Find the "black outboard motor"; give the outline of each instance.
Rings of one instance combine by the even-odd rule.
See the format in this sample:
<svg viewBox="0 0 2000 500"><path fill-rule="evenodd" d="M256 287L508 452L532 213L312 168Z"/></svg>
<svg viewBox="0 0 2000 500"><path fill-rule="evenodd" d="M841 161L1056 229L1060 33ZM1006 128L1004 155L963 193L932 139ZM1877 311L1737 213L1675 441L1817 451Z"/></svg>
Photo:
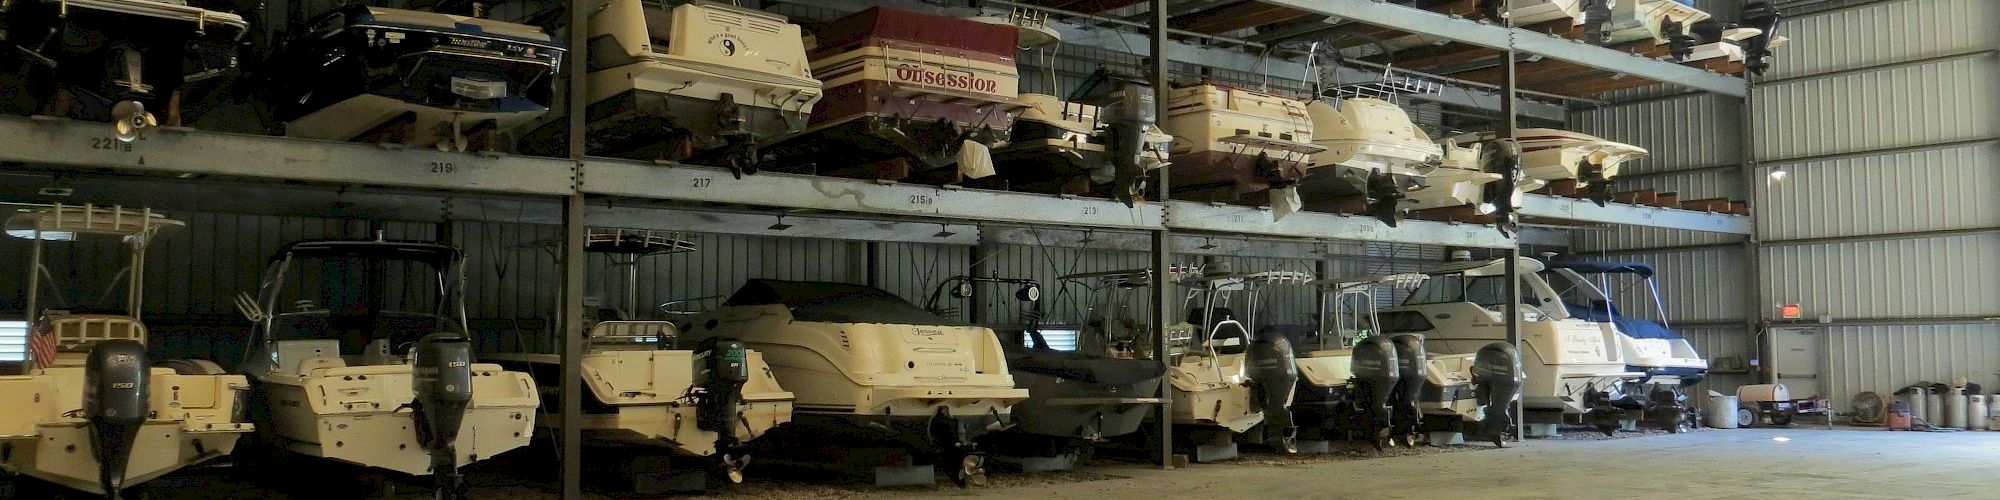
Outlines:
<svg viewBox="0 0 2000 500"><path fill-rule="evenodd" d="M439 498L462 498L464 489L463 477L458 472L455 444L465 412L473 397L470 344L465 337L446 333L433 333L418 340L413 348L414 377L413 384L415 417L420 445L431 451L433 472Z"/></svg>
<svg viewBox="0 0 2000 500"><path fill-rule="evenodd" d="M1741 41L1745 52L1745 67L1751 74L1761 76L1769 67L1769 59L1772 54L1770 44L1776 33L1781 20L1781 13L1768 2L1754 2L1746 5L1741 18L1744 26L1758 29L1762 31L1760 35Z"/></svg>
<svg viewBox="0 0 2000 500"><path fill-rule="evenodd" d="M1647 394L1647 402L1644 412L1645 419L1650 423L1667 430L1671 433L1677 433L1686 429L1693 420L1688 413L1685 394L1679 387L1654 387Z"/></svg>
<svg viewBox="0 0 2000 500"><path fill-rule="evenodd" d="M82 398L83 412L90 426L93 456L99 463L99 478L106 498L119 499L129 459L137 437L149 415L149 366L146 347L137 341L119 339L102 341L92 346L85 368L84 394Z"/></svg>
<svg viewBox="0 0 2000 500"><path fill-rule="evenodd" d="M1611 0L1584 0L1582 11L1585 19L1586 41L1591 44L1601 46L1607 44L1610 28L1613 24L1611 20L1612 12Z"/></svg>
<svg viewBox="0 0 2000 500"><path fill-rule="evenodd" d="M1521 367L1519 354L1513 346L1503 342L1494 342L1482 347L1476 354L1470 371L1477 403L1485 410L1479 431L1498 447L1504 446L1508 429L1514 422L1513 403L1518 397L1525 378Z"/></svg>
<svg viewBox="0 0 2000 500"><path fill-rule="evenodd" d="M718 433L716 446L730 479L734 482L741 482L742 475L739 458L731 456L741 444L736 434L743 385L750 378L745 344L740 340L712 337L702 341L696 352L697 380L702 392L697 404L697 428Z"/></svg>
<svg viewBox="0 0 2000 500"><path fill-rule="evenodd" d="M1407 197L1407 192L1411 184L1421 185L1421 181L1411 182L1400 179L1396 176L1379 170L1372 170L1365 179L1363 188L1368 200L1367 212L1390 227L1398 227L1403 216L1402 203Z"/></svg>
<svg viewBox="0 0 2000 500"><path fill-rule="evenodd" d="M1495 209L1491 214L1495 219L1495 227L1504 235L1511 237L1518 226L1519 218L1513 196L1517 188L1520 173L1517 155L1512 152L1513 147L1499 141L1486 142L1488 147L1482 156L1483 170L1487 172L1501 174L1501 179L1482 186L1482 199Z"/></svg>
<svg viewBox="0 0 2000 500"><path fill-rule="evenodd" d="M1297 429L1289 409L1299 377L1294 351L1289 340L1284 335L1267 334L1257 336L1251 343L1247 353L1248 373L1254 386L1255 406L1263 412L1263 443L1277 442L1286 453L1296 452Z"/></svg>
<svg viewBox="0 0 2000 500"><path fill-rule="evenodd" d="M1421 422L1422 413L1416 404L1423 385L1427 381L1428 359L1422 335L1402 334L1390 338L1396 353L1398 377L1392 400L1393 410L1393 427L1392 436L1402 436L1405 445L1414 445L1414 436Z"/></svg>
<svg viewBox="0 0 2000 500"><path fill-rule="evenodd" d="M1397 384L1400 372L1396 350L1388 339L1376 335L1361 340L1353 349L1350 369L1353 374L1351 399L1360 410L1358 416L1366 420L1365 426L1375 447L1381 451L1390 436L1390 397Z"/></svg>

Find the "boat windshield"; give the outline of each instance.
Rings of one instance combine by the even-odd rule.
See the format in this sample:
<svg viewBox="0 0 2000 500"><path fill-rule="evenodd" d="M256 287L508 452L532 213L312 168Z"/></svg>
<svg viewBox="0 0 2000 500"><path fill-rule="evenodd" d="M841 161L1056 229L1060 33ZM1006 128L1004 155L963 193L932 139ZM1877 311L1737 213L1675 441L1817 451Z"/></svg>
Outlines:
<svg viewBox="0 0 2000 500"><path fill-rule="evenodd" d="M294 256L272 304L271 340L339 339L343 355L360 355L373 340L386 340L393 350L434 332L465 333L459 322L448 319L454 317L447 272L431 262L363 256Z"/></svg>
<svg viewBox="0 0 2000 500"><path fill-rule="evenodd" d="M1426 280L1405 300L1404 305L1413 305L1470 302L1488 308L1503 306L1507 303L1506 288L1507 276L1467 276L1463 274L1435 275ZM1521 283L1522 301L1528 304L1537 304L1542 302L1528 281L1524 279Z"/></svg>

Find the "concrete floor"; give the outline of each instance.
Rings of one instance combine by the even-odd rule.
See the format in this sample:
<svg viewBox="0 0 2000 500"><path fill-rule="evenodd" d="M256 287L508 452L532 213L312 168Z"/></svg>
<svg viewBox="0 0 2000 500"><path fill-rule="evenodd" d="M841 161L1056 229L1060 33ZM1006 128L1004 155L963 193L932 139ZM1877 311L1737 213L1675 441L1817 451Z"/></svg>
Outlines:
<svg viewBox="0 0 2000 500"><path fill-rule="evenodd" d="M2000 485L1993 482L1991 472L2000 459L2000 432L1914 433L1864 429L1741 429L1594 441L1539 440L1508 448L1280 466L1213 464L1169 472L1134 466L1092 471L1120 477L1095 481L952 491L888 492L870 497L1069 498L1116 500L1279 498L1324 499L1645 499L1766 499L1784 497L1825 499L2000 498Z"/></svg>

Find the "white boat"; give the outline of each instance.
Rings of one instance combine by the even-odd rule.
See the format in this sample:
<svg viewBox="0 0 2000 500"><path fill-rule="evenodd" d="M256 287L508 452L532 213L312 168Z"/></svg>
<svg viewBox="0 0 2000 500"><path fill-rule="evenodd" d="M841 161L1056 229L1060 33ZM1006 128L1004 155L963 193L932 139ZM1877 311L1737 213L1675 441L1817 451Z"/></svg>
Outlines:
<svg viewBox="0 0 2000 500"><path fill-rule="evenodd" d="M738 339L762 353L773 374L795 397L793 423L779 428L758 442L758 450L771 450L765 455L813 466L874 475L877 482L894 482L891 470L917 470L927 483L935 466L961 485L982 483L985 478L984 453L975 446L976 438L1007 425L1012 406L1028 398L1029 390L1015 387L1000 341L990 329L947 320L880 289L850 284L756 279L748 281L716 309L687 319L683 338L697 342L715 338ZM836 459L822 453L829 444L887 452L887 457L854 452Z"/></svg>
<svg viewBox="0 0 2000 500"><path fill-rule="evenodd" d="M674 5L648 0L593 0L589 25L594 43L587 75L588 154L643 160L679 161L728 167L740 173L755 171L761 142L801 130L822 94L821 82L813 77L799 26L776 14L702 0ZM566 155L567 111L559 102L537 128L521 140L523 151L554 156Z"/></svg>
<svg viewBox="0 0 2000 500"><path fill-rule="evenodd" d="M433 477L438 498L465 498L462 467L526 445L534 434L539 395L529 374L473 360L465 315L463 257L457 248L441 244L374 240L301 241L290 245L273 257L256 294L239 296L237 307L253 324L239 369L258 386L259 430L273 447L268 453L292 453L340 461L384 472ZM399 282L436 283L429 293L389 294L376 287ZM358 269L382 269L372 277L362 276ZM278 457L257 457L257 463L275 463Z"/></svg>
<svg viewBox="0 0 2000 500"><path fill-rule="evenodd" d="M1654 279L1655 269L1649 264L1638 262L1599 262L1553 261L1545 264L1543 274L1556 289L1565 306L1577 317L1593 321L1610 323L1617 331L1627 370L1644 374L1625 392L1631 396L1621 406L1642 410L1648 422L1671 431L1683 430L1693 423L1687 403L1687 389L1705 378L1709 365L1686 339L1667 324L1664 303ZM1637 305L1637 309L1651 311L1650 317L1635 317L1614 301L1615 297L1650 298L1650 303Z"/></svg>
<svg viewBox="0 0 2000 500"><path fill-rule="evenodd" d="M1142 81L1114 76L1100 70L1072 101L1050 95L1030 93L1020 95L1027 108L1017 117L1006 145L992 150L996 181L1003 181L1007 189L1063 194L1100 195L1131 203L1144 198L1145 175L1166 164L1171 137L1157 128L1151 86Z"/></svg>
<svg viewBox="0 0 2000 500"><path fill-rule="evenodd" d="M711 470L723 473L731 482L742 482L750 442L791 421L794 396L779 385L760 351L745 348L741 342L719 337L703 343L681 342L678 325L667 319L651 318L639 303L639 268L642 257L696 251L695 243L656 231L591 228L585 236L585 252L605 256L614 271L622 271L622 291L605 284L605 296L586 298L600 307L586 312L582 386L586 391L581 432L589 444L667 457L666 468L685 467L688 476L701 477ZM485 360L535 375L546 394L555 394L561 385L561 356L553 353L501 353L482 356ZM630 477L635 490L647 489L647 481L635 479L672 473L655 460L629 460L615 477ZM559 432L561 410L559 401L543 405L540 425Z"/></svg>
<svg viewBox="0 0 2000 500"><path fill-rule="evenodd" d="M170 126L180 126L182 96L194 84L236 71L240 40L248 25L241 15L191 6L184 0L19 0L0 5L0 52L0 63L8 73L0 76L0 89L6 89L7 99L0 101L0 110L16 114L41 114L89 120L137 123L142 128L164 123ZM134 138L126 128L119 129L120 138L128 141ZM139 103L137 108L114 109L127 101Z"/></svg>
<svg viewBox="0 0 2000 500"><path fill-rule="evenodd" d="M1313 124L1304 102L1262 92L1213 84L1201 84L1177 88L1170 94L1170 113L1160 126L1173 137L1170 176L1175 199L1184 200L1267 205L1273 208L1274 217L1280 218L1302 207L1295 185L1314 165L1310 156L1327 148L1313 143ZM1247 197L1268 192L1268 197Z"/></svg>
<svg viewBox="0 0 2000 500"><path fill-rule="evenodd" d="M1522 176L1517 189L1524 192L1533 191L1549 183L1562 180L1576 180L1589 197L1602 201L1610 197L1610 183L1620 172L1623 163L1648 156L1650 152L1643 148L1586 134L1558 129L1538 128L1517 129L1515 140L1519 147L1518 163ZM1452 138L1457 142L1480 141L1491 144L1497 137L1491 132L1463 134Z"/></svg>
<svg viewBox="0 0 2000 500"><path fill-rule="evenodd" d="M213 362L194 360L147 361L148 330L141 318L147 248L185 224L150 211L110 207L58 205L25 210L6 220L7 235L30 240L30 267L21 274L27 286L24 302L29 321L0 321L0 327L30 335L30 358L20 374L0 376L0 398L8 407L0 413L1 486L11 497L16 474L105 498L119 498L122 490L234 452L241 437L256 429L245 415L249 382L241 375L226 374ZM48 263L69 260L68 252L117 249L121 244L130 259L124 267L81 267L50 273ZM66 304L74 289L98 301Z"/></svg>
<svg viewBox="0 0 2000 500"><path fill-rule="evenodd" d="M1368 203L1368 212L1393 226L1399 221L1407 191L1421 186L1425 175L1442 163L1443 150L1428 134L1414 124L1405 111L1394 103L1370 97L1356 97L1340 100L1338 108L1326 100L1315 100L1306 107L1313 123L1312 142L1326 149L1310 157L1318 169L1301 183L1301 191L1312 198L1364 196Z"/></svg>
<svg viewBox="0 0 2000 500"><path fill-rule="evenodd" d="M272 99L287 136L327 140L371 142L458 151L500 151L511 144L506 135L544 114L554 99L553 82L559 74L564 45L539 27L465 16L354 4L330 12L294 29L282 52L270 62Z"/></svg>
<svg viewBox="0 0 2000 500"><path fill-rule="evenodd" d="M1502 179L1503 174L1486 172L1485 167L1485 156L1488 148L1497 145L1475 141L1461 143L1459 138L1446 138L1438 141L1443 153L1439 166L1426 174L1424 186L1406 193L1404 207L1410 210L1419 210L1473 205L1485 213L1491 213L1494 209L1487 197L1488 186Z"/></svg>
<svg viewBox="0 0 2000 500"><path fill-rule="evenodd" d="M1610 44L1649 38L1657 43L1670 46L1676 57L1684 60L1696 42L1693 31L1695 24L1713 17L1709 13L1694 7L1691 0L1618 0L1613 3L1607 39Z"/></svg>
<svg viewBox="0 0 2000 500"><path fill-rule="evenodd" d="M1524 304L1520 305L1521 350L1519 356L1525 378L1520 395L1524 408L1532 412L1557 413L1586 420L1607 432L1617 429L1624 412L1616 402L1625 398L1628 384L1642 379L1645 373L1629 371L1618 330L1609 322L1592 321L1574 316L1557 298L1558 294L1538 273L1544 268L1540 261L1523 257L1518 262ZM1400 305L1380 312L1383 331L1390 333L1415 333L1423 335L1428 351L1441 354L1475 354L1490 343L1507 341L1505 259L1453 262L1423 271L1430 277Z"/></svg>

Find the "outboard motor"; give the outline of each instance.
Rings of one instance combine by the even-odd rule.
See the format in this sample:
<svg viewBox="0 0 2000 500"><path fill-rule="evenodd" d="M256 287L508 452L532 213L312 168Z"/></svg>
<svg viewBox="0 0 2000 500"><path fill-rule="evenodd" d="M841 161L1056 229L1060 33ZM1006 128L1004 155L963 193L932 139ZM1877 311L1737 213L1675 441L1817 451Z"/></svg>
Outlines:
<svg viewBox="0 0 2000 500"><path fill-rule="evenodd" d="M414 375L413 379L414 411L420 445L431 452L433 473L439 498L462 498L464 486L463 478L458 472L455 444L466 410L473 397L470 344L463 336L445 333L433 333L418 340L413 348Z"/></svg>
<svg viewBox="0 0 2000 500"><path fill-rule="evenodd" d="M130 456L137 437L149 415L149 366L146 346L136 341L119 339L101 341L92 347L85 366L84 393L82 399L83 413L89 424L93 455L99 465L99 478L106 498L119 499Z"/></svg>
<svg viewBox="0 0 2000 500"><path fill-rule="evenodd" d="M1372 170L1365 179L1363 188L1368 195L1367 212L1390 227L1398 227L1403 215L1401 205L1407 196L1408 186L1396 176L1379 170Z"/></svg>
<svg viewBox="0 0 2000 500"><path fill-rule="evenodd" d="M1508 428L1514 424L1513 403L1518 397L1525 378L1518 352L1512 345L1502 342L1494 342L1482 347L1476 354L1470 371L1477 403L1484 410L1479 432L1487 437L1498 447L1504 447Z"/></svg>
<svg viewBox="0 0 2000 500"><path fill-rule="evenodd" d="M1611 20L1612 10L1612 0L1584 0L1582 11L1584 18L1586 30L1586 41L1593 45L1604 46L1608 41L1608 35L1613 24Z"/></svg>
<svg viewBox="0 0 2000 500"><path fill-rule="evenodd" d="M1402 436L1405 445L1414 445L1414 436L1421 422L1422 413L1416 404L1423 385L1427 381L1428 359L1422 335L1402 334L1390 338L1396 355L1398 376L1392 400L1393 410L1393 427L1392 436Z"/></svg>
<svg viewBox="0 0 2000 500"><path fill-rule="evenodd" d="M1644 415L1649 422L1673 433L1678 433L1685 429L1693 419L1689 417L1685 394L1677 387L1654 387L1647 395L1647 403Z"/></svg>
<svg viewBox="0 0 2000 500"><path fill-rule="evenodd" d="M974 444L965 439L963 424L951 414L947 406L938 406L931 420L927 433L933 448L939 451L936 467L946 469L947 475L959 487L984 486L987 481L986 472L984 468L985 454L977 450ZM954 465L958 466L956 470L947 470Z"/></svg>
<svg viewBox="0 0 2000 500"><path fill-rule="evenodd" d="M1285 336L1276 334L1258 335L1250 345L1247 353L1248 373L1255 387L1256 405L1264 414L1263 433L1264 443L1277 442L1286 453L1296 452L1297 429L1289 409L1299 377L1295 354L1290 342Z"/></svg>
<svg viewBox="0 0 2000 500"><path fill-rule="evenodd" d="M1517 211L1517 190L1520 173L1517 156L1512 145L1496 141L1488 144L1495 146L1486 148L1489 152L1482 156L1484 172L1502 174L1500 179L1482 186L1482 199L1493 208L1491 214L1495 219L1495 226L1503 235L1511 237L1518 226L1519 219Z"/></svg>
<svg viewBox="0 0 2000 500"><path fill-rule="evenodd" d="M1770 45L1775 36L1781 20L1781 13L1768 2L1753 2L1746 6L1741 17L1743 25L1761 30L1761 34L1743 41L1742 45L1745 50L1745 67L1751 74L1761 76L1769 67L1769 59L1772 54Z"/></svg>
<svg viewBox="0 0 2000 500"><path fill-rule="evenodd" d="M736 432L744 383L749 380L746 345L739 340L714 337L702 340L696 352L697 380L702 392L697 404L697 428L718 433L716 445L726 471L731 481L741 483L743 476L741 470L744 460L732 455L740 445Z"/></svg>
<svg viewBox="0 0 2000 500"><path fill-rule="evenodd" d="M1351 398L1353 404L1360 408L1358 417L1365 419L1365 426L1375 447L1381 451L1390 436L1390 397L1396 386L1399 376L1397 353L1390 340L1377 336L1363 338L1353 349L1350 369L1353 374Z"/></svg>
<svg viewBox="0 0 2000 500"><path fill-rule="evenodd" d="M1146 141L1147 130L1157 122L1157 111L1151 86L1139 81L1123 80L1116 96L1117 102L1100 108L1108 125L1107 154L1111 157L1114 168L1114 197L1132 207L1138 199L1142 198L1145 170L1139 161L1139 155L1148 145Z"/></svg>

